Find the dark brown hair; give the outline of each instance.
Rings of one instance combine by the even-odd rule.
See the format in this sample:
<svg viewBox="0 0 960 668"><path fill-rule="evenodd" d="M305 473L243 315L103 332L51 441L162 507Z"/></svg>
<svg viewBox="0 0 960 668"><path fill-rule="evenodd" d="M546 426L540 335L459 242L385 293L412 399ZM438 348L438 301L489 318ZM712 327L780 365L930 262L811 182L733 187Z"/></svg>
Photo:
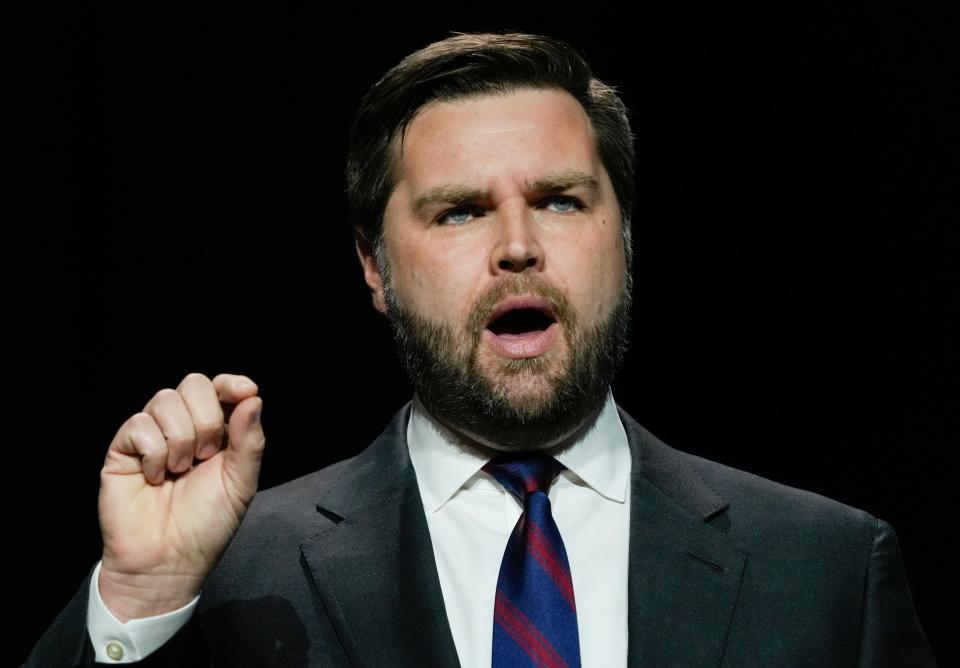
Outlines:
<svg viewBox="0 0 960 668"><path fill-rule="evenodd" d="M630 218L634 197L634 140L625 106L613 88L593 76L585 59L565 42L549 37L519 33L493 33L471 34L457 33L450 37L431 44L409 55L385 74L363 97L351 130L346 171L347 193L352 224L356 233L373 248L379 250L382 240L382 216L396 181L397 156L392 147L419 109L428 103L491 93L502 93L524 87L564 89L577 99L590 119L597 143L598 153L610 177L618 200L629 262L630 256Z"/></svg>

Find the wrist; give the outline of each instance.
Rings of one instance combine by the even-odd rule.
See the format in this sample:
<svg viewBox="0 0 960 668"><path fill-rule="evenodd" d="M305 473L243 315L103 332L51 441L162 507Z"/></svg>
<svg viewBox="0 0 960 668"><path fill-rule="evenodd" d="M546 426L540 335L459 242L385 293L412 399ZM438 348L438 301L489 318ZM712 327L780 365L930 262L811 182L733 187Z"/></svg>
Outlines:
<svg viewBox="0 0 960 668"><path fill-rule="evenodd" d="M101 567L98 583L98 591L103 604L120 622L125 623L130 620L156 616L183 608L200 594L202 582L200 578L178 574L145 575L141 574L120 574Z"/></svg>

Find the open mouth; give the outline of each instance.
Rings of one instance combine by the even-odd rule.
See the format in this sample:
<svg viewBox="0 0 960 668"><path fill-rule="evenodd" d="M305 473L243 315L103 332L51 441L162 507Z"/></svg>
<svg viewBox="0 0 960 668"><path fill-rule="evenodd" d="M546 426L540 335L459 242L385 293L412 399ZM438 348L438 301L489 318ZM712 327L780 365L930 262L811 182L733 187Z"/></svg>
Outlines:
<svg viewBox="0 0 960 668"><path fill-rule="evenodd" d="M510 310L494 318L486 327L495 335L509 338L514 337L520 337L539 333L546 330L555 322L555 318L549 312L536 308L529 307Z"/></svg>
<svg viewBox="0 0 960 668"><path fill-rule="evenodd" d="M559 325L554 310L548 301L537 296L530 295L509 298L499 304L490 315L482 336L498 354L506 358L521 359L543 356L552 349L557 338Z"/></svg>

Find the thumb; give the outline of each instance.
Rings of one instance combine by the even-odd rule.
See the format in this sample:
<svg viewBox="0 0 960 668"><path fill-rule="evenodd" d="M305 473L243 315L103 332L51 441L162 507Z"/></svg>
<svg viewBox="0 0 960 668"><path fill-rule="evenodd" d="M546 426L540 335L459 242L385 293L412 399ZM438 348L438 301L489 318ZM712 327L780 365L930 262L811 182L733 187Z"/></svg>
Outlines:
<svg viewBox="0 0 960 668"><path fill-rule="evenodd" d="M258 396L252 396L237 404L230 417L227 430L228 436L228 444L224 451L224 474L233 484L245 504L249 503L256 491L261 462L265 445L265 437L261 421L263 399Z"/></svg>

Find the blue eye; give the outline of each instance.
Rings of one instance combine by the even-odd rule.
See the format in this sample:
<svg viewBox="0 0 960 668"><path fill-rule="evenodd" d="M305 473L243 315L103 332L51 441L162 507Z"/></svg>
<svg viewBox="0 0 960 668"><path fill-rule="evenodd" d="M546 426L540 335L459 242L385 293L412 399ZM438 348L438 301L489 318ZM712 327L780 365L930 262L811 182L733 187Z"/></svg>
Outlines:
<svg viewBox="0 0 960 668"><path fill-rule="evenodd" d="M469 222L470 218L475 213L470 208L462 206L447 210L438 216L436 220L436 224L443 224L448 223L454 225L461 225Z"/></svg>
<svg viewBox="0 0 960 668"><path fill-rule="evenodd" d="M570 196L557 195L546 199L547 205L555 204L559 207L553 210L559 213L569 213L583 208L579 201L575 198Z"/></svg>
<svg viewBox="0 0 960 668"><path fill-rule="evenodd" d="M481 207L462 205L443 211L435 220L435 224L458 226L466 224L475 218L483 215ZM581 211L585 208L582 202L576 197L564 195L552 195L541 200L539 206L560 214L568 214Z"/></svg>

